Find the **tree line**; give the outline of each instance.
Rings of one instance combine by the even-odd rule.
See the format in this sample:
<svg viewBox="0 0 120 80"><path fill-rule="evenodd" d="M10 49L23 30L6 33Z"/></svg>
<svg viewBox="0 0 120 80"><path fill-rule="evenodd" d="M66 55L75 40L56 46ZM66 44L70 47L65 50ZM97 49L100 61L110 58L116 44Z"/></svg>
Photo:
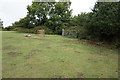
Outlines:
<svg viewBox="0 0 120 80"><path fill-rule="evenodd" d="M27 31L31 31L35 29L39 29L43 28L48 30L49 32L57 34L61 34L61 29L65 27L63 26L68 26L71 18L72 9L71 11L70 8L71 2L33 2L32 5L28 5L27 8L28 11L26 17L23 18L18 21L16 21L16 22L12 24L13 25L8 27L7 26L8 30L18 29L20 30L21 28L22 32L25 28L26 30L29 29L31 29ZM22 29L23 27L24 29Z"/></svg>
<svg viewBox="0 0 120 80"><path fill-rule="evenodd" d="M65 29L74 29L78 31L78 38L82 39L86 39L93 40L110 42L114 43L118 45L120 44L120 6L120 2L96 2L91 12L87 13L81 13L73 17L72 16L72 9L70 9L71 3L72 2L39 2L41 3L32 2L32 5L28 5L27 8L28 11L26 17L23 18L13 23L12 26L7 27L6 30L15 30L19 32L34 32L39 29L45 29L48 34L61 34L62 31L60 30Z"/></svg>

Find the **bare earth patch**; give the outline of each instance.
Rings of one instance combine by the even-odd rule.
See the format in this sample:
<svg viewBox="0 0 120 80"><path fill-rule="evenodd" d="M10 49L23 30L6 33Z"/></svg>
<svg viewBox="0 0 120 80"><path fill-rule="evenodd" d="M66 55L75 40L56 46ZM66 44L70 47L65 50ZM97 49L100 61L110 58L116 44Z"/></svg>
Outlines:
<svg viewBox="0 0 120 80"><path fill-rule="evenodd" d="M80 52L78 51L76 51L74 52L80 54Z"/></svg>
<svg viewBox="0 0 120 80"><path fill-rule="evenodd" d="M17 64L10 64L14 66Z"/></svg>
<svg viewBox="0 0 120 80"><path fill-rule="evenodd" d="M65 45L63 46L67 46L69 45Z"/></svg>
<svg viewBox="0 0 120 80"><path fill-rule="evenodd" d="M40 45L47 45L43 43L39 43L41 44L37 44Z"/></svg>
<svg viewBox="0 0 120 80"><path fill-rule="evenodd" d="M103 55L102 52L104 51L100 50L96 52L93 52L90 54L94 54Z"/></svg>
<svg viewBox="0 0 120 80"><path fill-rule="evenodd" d="M35 38L31 38L34 39L39 40L43 40L43 41L47 39L43 39Z"/></svg>
<svg viewBox="0 0 120 80"><path fill-rule="evenodd" d="M2 50L6 50L17 49L11 46L6 46L2 48Z"/></svg>
<svg viewBox="0 0 120 80"><path fill-rule="evenodd" d="M32 53L41 52L43 51L41 50L32 50Z"/></svg>
<svg viewBox="0 0 120 80"><path fill-rule="evenodd" d="M14 37L7 37L7 39L12 39Z"/></svg>
<svg viewBox="0 0 120 80"><path fill-rule="evenodd" d="M78 73L77 77L78 75L78 78L84 78L84 74L80 73Z"/></svg>
<svg viewBox="0 0 120 80"><path fill-rule="evenodd" d="M46 47L47 49L51 49L51 47Z"/></svg>
<svg viewBox="0 0 120 80"><path fill-rule="evenodd" d="M93 59L88 58L90 59L87 60L94 62L94 63L99 62Z"/></svg>
<svg viewBox="0 0 120 80"><path fill-rule="evenodd" d="M36 53L38 52L38 53L43 51L41 50L32 50L32 51L27 57L26 55L26 59L28 59Z"/></svg>
<svg viewBox="0 0 120 80"><path fill-rule="evenodd" d="M17 55L21 54L23 53L13 52L9 52L8 55L16 56Z"/></svg>

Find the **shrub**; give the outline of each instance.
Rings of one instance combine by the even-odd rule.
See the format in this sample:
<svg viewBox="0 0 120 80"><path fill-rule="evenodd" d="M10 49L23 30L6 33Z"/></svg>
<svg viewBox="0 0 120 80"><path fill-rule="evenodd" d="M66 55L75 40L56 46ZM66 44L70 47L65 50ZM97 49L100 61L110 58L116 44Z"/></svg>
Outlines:
<svg viewBox="0 0 120 80"><path fill-rule="evenodd" d="M23 33L33 33L33 31L29 29L25 28L18 28L17 31Z"/></svg>
<svg viewBox="0 0 120 80"><path fill-rule="evenodd" d="M18 31L19 28L14 28L13 31Z"/></svg>
<svg viewBox="0 0 120 80"><path fill-rule="evenodd" d="M53 34L53 31L50 29L44 26L37 26L37 27L30 29L34 31L33 33L37 34L37 31L40 30L45 30L45 34Z"/></svg>
<svg viewBox="0 0 120 80"><path fill-rule="evenodd" d="M28 33L32 33L37 34L37 31L40 30L45 30L45 33L48 34L53 34L52 30L44 26L37 26L37 27L29 29L25 28L15 28L14 30L18 31L19 32Z"/></svg>

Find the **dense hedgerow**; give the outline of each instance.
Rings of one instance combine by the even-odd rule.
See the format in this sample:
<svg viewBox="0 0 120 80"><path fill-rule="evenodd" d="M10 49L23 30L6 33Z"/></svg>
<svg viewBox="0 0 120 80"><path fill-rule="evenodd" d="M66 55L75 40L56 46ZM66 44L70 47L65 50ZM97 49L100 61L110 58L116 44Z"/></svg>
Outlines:
<svg viewBox="0 0 120 80"><path fill-rule="evenodd" d="M45 34L53 34L52 30L51 30L44 26L37 26L37 27L29 29L25 28L15 28L14 30L18 32L27 33L32 33L37 34L37 31L40 30L45 30Z"/></svg>

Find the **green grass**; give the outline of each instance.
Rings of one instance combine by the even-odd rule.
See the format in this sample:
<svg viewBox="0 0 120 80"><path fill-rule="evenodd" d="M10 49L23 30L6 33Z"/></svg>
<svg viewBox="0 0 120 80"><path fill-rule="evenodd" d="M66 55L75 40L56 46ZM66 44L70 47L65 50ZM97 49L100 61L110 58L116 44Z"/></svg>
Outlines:
<svg viewBox="0 0 120 80"><path fill-rule="evenodd" d="M118 55L116 50L108 49L104 47L96 47L93 45L88 44L85 42L83 43L82 41L80 42L79 43L77 39L74 39L63 37L59 35L47 35L44 37L39 37L40 40L36 39L29 38L25 38L24 35L26 33L22 33L10 32L4 31L2 35L3 35L2 40L2 45L3 49L2 54L2 74L3 78L56 78L60 77L73 78L78 78L82 77L87 78L118 78ZM12 54L8 54L11 52L22 53L20 54L15 54L17 55ZM32 37L37 36L33 34ZM32 52L32 56L31 54Z"/></svg>

